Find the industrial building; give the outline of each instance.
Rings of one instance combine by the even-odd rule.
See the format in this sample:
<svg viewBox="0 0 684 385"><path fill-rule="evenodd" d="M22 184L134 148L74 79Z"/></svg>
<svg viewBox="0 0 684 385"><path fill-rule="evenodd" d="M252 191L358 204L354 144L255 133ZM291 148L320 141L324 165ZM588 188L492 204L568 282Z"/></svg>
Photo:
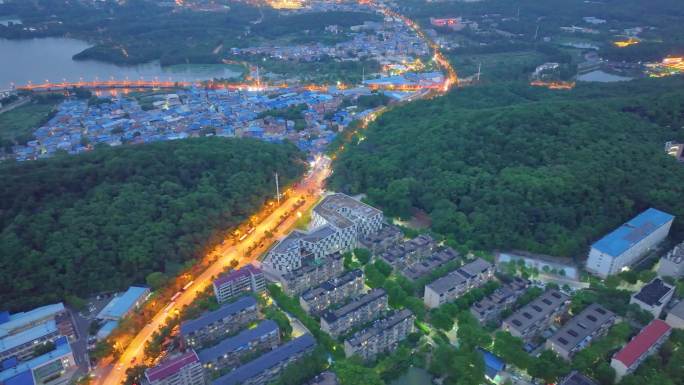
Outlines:
<svg viewBox="0 0 684 385"><path fill-rule="evenodd" d="M554 335L546 341L546 348L551 350L564 359L569 360L578 352L587 347L595 340L607 334L609 329L617 319L616 315L598 304L590 304L584 310L564 324Z"/></svg>
<svg viewBox="0 0 684 385"><path fill-rule="evenodd" d="M649 208L599 240L592 245L589 254L586 264L586 269L590 272L604 278L611 275L616 274L635 263L667 237L674 218L674 216L653 208Z"/></svg>
<svg viewBox="0 0 684 385"><path fill-rule="evenodd" d="M118 321L123 318L135 309L139 308L145 301L150 291L148 287L142 287L130 286L128 290L121 295L113 298L100 312L97 316L98 319L105 320Z"/></svg>
<svg viewBox="0 0 684 385"><path fill-rule="evenodd" d="M186 345L196 348L208 342L221 339L228 335L233 333L249 323L256 320L259 316L257 302L255 298L249 295L245 295L234 302L223 305L217 310L206 313L195 319L182 322L180 328L180 334Z"/></svg>
<svg viewBox="0 0 684 385"><path fill-rule="evenodd" d="M249 292L258 293L266 289L266 281L263 272L258 268L253 265L249 264L239 269L232 271L219 277L213 281L213 287L216 298L219 303L223 303L236 296Z"/></svg>

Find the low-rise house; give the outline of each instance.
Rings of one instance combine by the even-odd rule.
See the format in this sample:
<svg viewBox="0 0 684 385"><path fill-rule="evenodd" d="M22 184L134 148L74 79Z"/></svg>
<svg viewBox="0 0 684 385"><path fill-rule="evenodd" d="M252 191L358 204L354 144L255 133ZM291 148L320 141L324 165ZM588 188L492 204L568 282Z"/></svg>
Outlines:
<svg viewBox="0 0 684 385"><path fill-rule="evenodd" d="M145 378L150 385L206 385L204 371L197 355L194 350L189 350L188 352L168 359L156 366L145 370Z"/></svg>
<svg viewBox="0 0 684 385"><path fill-rule="evenodd" d="M616 320L616 315L598 304L590 304L590 305L560 328L553 336L546 341L546 348L551 350L566 360L570 360L576 353L590 345L592 341L605 335Z"/></svg>
<svg viewBox="0 0 684 385"><path fill-rule="evenodd" d="M388 298L384 289L374 289L368 293L335 310L329 310L324 313L320 319L321 329L334 337L347 333L356 326L362 325L375 319L386 311L388 304Z"/></svg>
<svg viewBox="0 0 684 385"><path fill-rule="evenodd" d="M632 295L630 300L630 304L637 304L642 309L652 314L654 318L658 318L664 308L670 301L674 293L674 286L667 284L661 278L656 278L642 287L640 291Z"/></svg>
<svg viewBox="0 0 684 385"><path fill-rule="evenodd" d="M343 302L346 299L361 294L364 288L364 278L363 271L359 269L355 269L346 273L339 277L331 279L316 287L308 290L301 295L299 299L300 304L305 311L312 314L319 314L331 305Z"/></svg>
<svg viewBox="0 0 684 385"><path fill-rule="evenodd" d="M677 278L684 276L684 241L676 246L660 259L658 270L658 275L666 278L667 276Z"/></svg>
<svg viewBox="0 0 684 385"><path fill-rule="evenodd" d="M566 312L570 302L569 296L554 289L545 292L539 297L526 305L504 320L502 324L501 329L510 333L514 336L529 341L550 326L560 316Z"/></svg>
<svg viewBox="0 0 684 385"><path fill-rule="evenodd" d="M281 276L279 280L281 282L284 292L291 296L296 296L313 287L342 274L344 270L343 256L339 253L334 253L317 260L310 258L306 264Z"/></svg>
<svg viewBox="0 0 684 385"><path fill-rule="evenodd" d="M387 224L383 224L381 229L377 232L360 239L360 244L370 250L372 255L378 255L382 253L392 246L401 242L404 237L402 231L396 226Z"/></svg>
<svg viewBox="0 0 684 385"><path fill-rule="evenodd" d="M516 277L512 281L504 284L492 293L481 300L474 303L470 309L471 314L482 324L486 324L490 322L496 322L500 320L500 316L503 311L511 307L526 290L529 285L529 281Z"/></svg>
<svg viewBox="0 0 684 385"><path fill-rule="evenodd" d="M611 366L616 372L616 380L618 381L624 376L633 372L647 357L656 352L659 348L667 339L671 333L671 328L667 323L656 318L643 329L628 343L618 352L614 355L611 361Z"/></svg>
<svg viewBox="0 0 684 385"><path fill-rule="evenodd" d="M424 287L424 303L430 308L435 308L445 303L455 300L469 290L483 284L494 277L494 266L490 263L480 258L467 264L450 273L446 276L438 279Z"/></svg>
<svg viewBox="0 0 684 385"><path fill-rule="evenodd" d="M671 327L675 329L684 329L684 300L682 300L668 312L665 322Z"/></svg>
<svg viewBox="0 0 684 385"><path fill-rule="evenodd" d="M443 267L452 262L454 262L460 259L459 253L452 249L447 247L436 251L432 254L424 258L413 264L406 267L402 270L402 274L412 282L428 275L436 269Z"/></svg>
<svg viewBox="0 0 684 385"><path fill-rule="evenodd" d="M212 385L262 385L266 384L275 378L286 367L309 353L314 349L316 342L311 334L304 334L304 335L292 340L269 352L237 368L225 375L213 381Z"/></svg>
<svg viewBox="0 0 684 385"><path fill-rule="evenodd" d="M577 371L573 371L562 379L560 381L557 385L599 385L595 381Z"/></svg>
<svg viewBox="0 0 684 385"><path fill-rule="evenodd" d="M236 296L243 294L247 292L259 293L266 289L266 281L263 272L258 268L253 265L249 264L240 269L232 271L219 277L213 281L213 287L216 298L219 303L225 302Z"/></svg>
<svg viewBox="0 0 684 385"><path fill-rule="evenodd" d="M246 329L234 336L224 339L216 345L202 350L197 353L202 366L208 371L218 371L231 366L239 364L240 358L253 353L264 350L271 350L278 346L280 342L279 328L275 322L271 320L264 320L255 327Z"/></svg>
<svg viewBox="0 0 684 385"><path fill-rule="evenodd" d="M182 322L180 328L180 334L186 345L196 348L201 346L206 343L220 339L238 330L247 324L254 321L258 318L258 308L256 299L249 294L240 298L234 302L223 305L217 310L206 313L195 319Z"/></svg>
<svg viewBox="0 0 684 385"><path fill-rule="evenodd" d="M414 331L414 327L415 317L411 311L406 309L395 312L384 318L376 321L369 327L358 332L351 338L345 340L344 345L345 354L348 358L356 354L366 360L374 359L378 354L395 350L399 343Z"/></svg>

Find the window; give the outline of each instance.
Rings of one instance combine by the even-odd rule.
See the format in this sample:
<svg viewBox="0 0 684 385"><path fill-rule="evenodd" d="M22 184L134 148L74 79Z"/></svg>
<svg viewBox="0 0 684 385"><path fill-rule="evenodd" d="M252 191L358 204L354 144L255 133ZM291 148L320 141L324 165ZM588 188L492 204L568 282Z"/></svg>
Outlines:
<svg viewBox="0 0 684 385"><path fill-rule="evenodd" d="M536 311L540 313L542 312L542 310L539 306L535 305L532 305L532 308Z"/></svg>
<svg viewBox="0 0 684 385"><path fill-rule="evenodd" d="M549 299L545 298L541 301L547 305L551 306L552 304L552 303Z"/></svg>
<svg viewBox="0 0 684 385"><path fill-rule="evenodd" d="M568 344L568 341L562 337L558 338L558 340L561 344L566 345Z"/></svg>
<svg viewBox="0 0 684 385"><path fill-rule="evenodd" d="M532 319L532 316L527 312L523 312L522 314L525 318L530 319Z"/></svg>
<svg viewBox="0 0 684 385"><path fill-rule="evenodd" d="M593 322L596 322L597 320L597 318L592 315L587 315L587 319L588 319Z"/></svg>
<svg viewBox="0 0 684 385"><path fill-rule="evenodd" d="M571 329L567 331L568 334L574 337L578 337L578 333Z"/></svg>
<svg viewBox="0 0 684 385"><path fill-rule="evenodd" d="M605 315L606 313L606 312L603 308L599 307L595 308L595 311L599 313L600 314Z"/></svg>

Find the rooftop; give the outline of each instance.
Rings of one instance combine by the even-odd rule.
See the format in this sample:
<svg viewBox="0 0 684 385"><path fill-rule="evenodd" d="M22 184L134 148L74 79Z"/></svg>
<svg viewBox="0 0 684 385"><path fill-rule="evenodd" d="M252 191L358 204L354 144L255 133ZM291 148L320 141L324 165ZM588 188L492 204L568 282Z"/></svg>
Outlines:
<svg viewBox="0 0 684 385"><path fill-rule="evenodd" d="M231 303L226 304L214 311L208 312L195 319L182 322L180 328L181 335L186 335L206 327L215 322L241 312L246 309L252 307L256 307L257 303L256 299L250 295L246 295Z"/></svg>
<svg viewBox="0 0 684 385"><path fill-rule="evenodd" d="M600 251L613 257L617 257L648 236L656 230L674 219L674 216L653 208L649 208L622 225L593 244L592 247Z"/></svg>
<svg viewBox="0 0 684 385"><path fill-rule="evenodd" d="M330 292L334 290L363 276L363 272L359 269L355 269L348 272L337 278L331 279L314 288L308 290L304 292L301 296L304 300L310 300L319 296L326 292Z"/></svg>
<svg viewBox="0 0 684 385"><path fill-rule="evenodd" d="M684 300L682 300L667 313L671 314L679 318L684 320Z"/></svg>
<svg viewBox="0 0 684 385"><path fill-rule="evenodd" d="M668 260L674 263L675 264L681 264L684 260L684 242L682 242L677 245L664 256L663 258Z"/></svg>
<svg viewBox="0 0 684 385"><path fill-rule="evenodd" d="M336 193L325 197L313 210L336 228L345 228L354 225L355 221L360 218L370 218L383 212L344 194Z"/></svg>
<svg viewBox="0 0 684 385"><path fill-rule="evenodd" d="M612 322L616 315L598 304L590 304L590 305L560 328L550 339L555 344L562 347L566 350L569 351L585 341L585 339L599 329L608 322Z"/></svg>
<svg viewBox="0 0 684 385"><path fill-rule="evenodd" d="M400 323L406 319L412 317L413 313L407 309L403 309L393 313L389 316L376 321L369 327L358 332L351 338L347 341L350 345L355 346L361 345L373 337L376 336Z"/></svg>
<svg viewBox="0 0 684 385"><path fill-rule="evenodd" d="M465 282L469 279L493 267L490 263L480 258L479 258L474 261L467 264L459 268L445 276L434 281L428 285L431 289L437 293L444 293Z"/></svg>
<svg viewBox="0 0 684 385"><path fill-rule="evenodd" d="M12 333L15 329L19 329L27 325L50 317L54 318L56 315L65 311L63 303L57 303L36 308L26 312L16 313L9 316L9 320L2 322L0 320L0 338Z"/></svg>
<svg viewBox="0 0 684 385"><path fill-rule="evenodd" d="M111 300L101 311L96 318L122 318L141 298L149 292L149 289L145 287L141 287L131 286L125 293Z"/></svg>
<svg viewBox="0 0 684 385"><path fill-rule="evenodd" d="M489 269L493 268L493 265L487 261L481 258L477 258L477 259L469 263L462 266L458 271L467 278L470 278L478 275L488 270Z"/></svg>
<svg viewBox="0 0 684 385"><path fill-rule="evenodd" d="M16 334L0 339L0 353L30 342L50 334L56 335L58 329L54 320L51 320L33 327Z"/></svg>
<svg viewBox="0 0 684 385"><path fill-rule="evenodd" d="M240 350L246 349L252 342L260 340L267 335L273 333L278 333L279 329L276 323L271 320L264 320L254 328L250 329L246 329L234 336L223 340L218 344L209 348L199 351L198 354L199 359L203 364L215 361L220 357L226 354L233 353Z"/></svg>
<svg viewBox="0 0 684 385"><path fill-rule="evenodd" d="M562 293L557 290L553 289L545 292L537 298L520 309L503 321L522 332L528 329L531 325L538 323L550 315L562 304L571 298L567 295Z"/></svg>
<svg viewBox="0 0 684 385"><path fill-rule="evenodd" d="M670 331L671 327L663 321L658 319L655 319L650 323L635 337L618 352L613 358L614 359L623 363L626 367L630 367L655 344L663 336Z"/></svg>
<svg viewBox="0 0 684 385"><path fill-rule="evenodd" d="M597 385L597 383L577 371L573 371L559 382L558 385Z"/></svg>
<svg viewBox="0 0 684 385"><path fill-rule="evenodd" d="M193 363L199 362L199 359L195 351L189 350L188 352L170 359L166 360L154 367L150 368L145 371L145 376L149 382L161 380L179 372L184 367Z"/></svg>
<svg viewBox="0 0 684 385"><path fill-rule="evenodd" d="M59 340L55 341L56 347L53 351L50 352L27 361L24 361L12 368L0 372L0 382L4 381L24 372L24 371L33 369L41 366L47 363L54 361L72 353L71 347L65 337L63 337Z"/></svg>
<svg viewBox="0 0 684 385"><path fill-rule="evenodd" d="M499 357L487 350L478 347L477 351L481 353L485 366L485 375L491 379L495 378L498 373L505 369L505 362Z"/></svg>
<svg viewBox="0 0 684 385"><path fill-rule="evenodd" d="M246 276L256 275L261 273L261 270L252 264L248 264L238 270L234 270L226 274L222 275L213 282L216 287L220 286L224 284Z"/></svg>
<svg viewBox="0 0 684 385"><path fill-rule="evenodd" d="M373 290L348 304L339 308L333 311L327 311L321 316L325 321L329 323L334 322L338 319L363 307L379 298L387 295L384 289L373 289Z"/></svg>
<svg viewBox="0 0 684 385"><path fill-rule="evenodd" d="M650 306L658 306L662 305L662 299L675 289L674 287L665 283L661 278L655 278L650 282L642 287L638 293L634 294L634 298Z"/></svg>
<svg viewBox="0 0 684 385"><path fill-rule="evenodd" d="M289 359L294 355L300 354L315 346L316 342L311 334L305 334L292 340L271 351L266 353L255 359L235 369L229 373L215 380L211 385L236 385L242 383L251 378L252 378L265 371L276 366Z"/></svg>

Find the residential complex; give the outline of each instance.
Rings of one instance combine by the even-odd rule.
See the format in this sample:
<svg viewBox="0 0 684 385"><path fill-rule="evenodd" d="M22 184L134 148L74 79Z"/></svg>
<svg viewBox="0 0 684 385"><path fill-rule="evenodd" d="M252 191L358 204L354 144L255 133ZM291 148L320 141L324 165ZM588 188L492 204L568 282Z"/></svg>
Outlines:
<svg viewBox="0 0 684 385"><path fill-rule="evenodd" d="M618 352L614 355L611 361L611 366L616 372L617 382L624 376L632 372L650 355L656 352L661 345L665 342L671 333L671 328L667 323L659 319L655 319L644 328L628 343Z"/></svg>
<svg viewBox="0 0 684 385"><path fill-rule="evenodd" d="M271 350L278 346L280 339L279 329L276 323L271 320L264 320L255 327L245 329L235 336L224 339L216 345L200 351L197 354L202 365L208 370L219 370L239 364L241 357L264 350Z"/></svg>
<svg viewBox="0 0 684 385"><path fill-rule="evenodd" d="M379 255L392 246L399 243L403 240L404 236L401 230L397 227L393 225L383 224L380 230L361 239L360 244L364 247L370 250L373 255Z"/></svg>
<svg viewBox="0 0 684 385"><path fill-rule="evenodd" d="M194 350L189 350L188 352L166 360L154 367L150 368L145 371L145 378L150 385L206 385L204 371L197 355Z"/></svg>
<svg viewBox="0 0 684 385"><path fill-rule="evenodd" d="M676 246L660 259L658 270L658 276L668 277L666 276L677 278L684 276L684 241Z"/></svg>
<svg viewBox="0 0 684 385"><path fill-rule="evenodd" d="M25 361L19 361L12 359L3 362L0 368L0 383L28 385L65 385L69 383L76 370L76 366L72 349L67 338L64 336L54 341L56 349Z"/></svg>
<svg viewBox="0 0 684 385"><path fill-rule="evenodd" d="M263 272L258 268L250 264L239 269L228 273L221 276L217 279L213 281L213 289L218 302L223 303L238 295L248 292L258 293L265 290L266 282Z"/></svg>
<svg viewBox="0 0 684 385"><path fill-rule="evenodd" d="M341 303L348 298L361 294L364 288L364 278L363 271L359 269L355 269L346 273L339 277L331 279L316 287L308 290L301 295L299 299L300 304L305 311L312 314L318 314L333 304Z"/></svg>
<svg viewBox="0 0 684 385"><path fill-rule="evenodd" d="M339 253L334 253L317 260L311 258L307 259L307 263L303 266L280 276L278 280L281 282L284 292L291 296L296 296L311 288L340 275L344 272L343 256Z"/></svg>
<svg viewBox="0 0 684 385"><path fill-rule="evenodd" d="M312 211L311 230L307 232L297 231L292 232L271 249L263 262L264 268L275 275L283 274L302 267L304 258L309 257L318 260L332 253L348 251L357 246L360 239L373 234L381 229L383 216L381 211L343 194L337 193L325 197Z"/></svg>
<svg viewBox="0 0 684 385"><path fill-rule="evenodd" d="M598 304L590 304L590 305L560 328L553 336L546 341L546 348L551 350L566 360L570 360L576 353L590 345L592 341L605 335L616 320L617 316L613 313Z"/></svg>
<svg viewBox="0 0 684 385"><path fill-rule="evenodd" d="M460 260L460 256L459 253L452 249L453 248L441 248L430 255L419 260L418 261L403 268L401 272L405 277L412 281L414 281L427 276L436 269L446 266L448 263Z"/></svg>
<svg viewBox="0 0 684 385"><path fill-rule="evenodd" d="M356 354L366 360L374 359L378 354L394 350L402 340L414 331L414 327L415 317L410 310L405 309L395 312L384 318L376 321L369 327L359 332L344 342L345 356L350 357Z"/></svg>
<svg viewBox="0 0 684 385"><path fill-rule="evenodd" d="M213 385L264 385L272 380L288 365L303 357L314 349L316 342L314 338L309 333L294 339L263 355L237 368L212 382Z"/></svg>
<svg viewBox="0 0 684 385"><path fill-rule="evenodd" d="M386 249L379 257L390 265L399 270L403 269L411 265L432 254L433 249L437 246L434 241L429 235L423 234L402 243L398 243Z"/></svg>
<svg viewBox="0 0 684 385"><path fill-rule="evenodd" d="M430 308L435 308L443 304L454 300L472 288L477 287L494 277L494 268L492 264L480 258L467 264L425 286L424 295L424 303Z"/></svg>
<svg viewBox="0 0 684 385"><path fill-rule="evenodd" d="M145 301L150 291L147 287L130 286L128 290L121 295L114 298L103 308L97 316L98 319L109 321L118 321L128 315L132 311L140 307Z"/></svg>
<svg viewBox="0 0 684 385"><path fill-rule="evenodd" d="M384 289L374 289L368 293L341 307L335 310L329 310L324 313L320 320L322 330L335 337L342 335L350 331L353 327L362 325L376 318L387 310L388 302L388 298Z"/></svg>
<svg viewBox="0 0 684 385"><path fill-rule="evenodd" d="M513 336L521 338L527 342L550 326L560 315L564 314L568 307L570 302L570 297L554 289L545 292L540 296L514 313L503 321L501 328L505 331L510 332Z"/></svg>
<svg viewBox="0 0 684 385"><path fill-rule="evenodd" d="M653 208L649 208L604 237L592 245L586 265L588 271L604 278L620 272L624 268L632 265L667 237L674 218L673 216Z"/></svg>
<svg viewBox="0 0 684 385"><path fill-rule="evenodd" d="M180 334L186 345L196 348L208 342L218 340L233 333L250 322L255 321L258 317L258 308L256 299L250 295L246 295L231 303L226 304L222 306L217 310L206 313L195 319L182 322L180 328Z"/></svg>
<svg viewBox="0 0 684 385"><path fill-rule="evenodd" d="M656 278L642 287L640 291L631 295L630 304L637 304L642 309L652 314L654 318L658 318L664 308L669 302L674 294L675 290L674 286L667 284L661 278Z"/></svg>
<svg viewBox="0 0 684 385"><path fill-rule="evenodd" d="M525 291L529 285L529 281L516 277L512 281L504 284L492 293L481 300L474 303L470 309L471 314L482 324L492 322L496 322L500 320L500 314L506 309L510 308Z"/></svg>

